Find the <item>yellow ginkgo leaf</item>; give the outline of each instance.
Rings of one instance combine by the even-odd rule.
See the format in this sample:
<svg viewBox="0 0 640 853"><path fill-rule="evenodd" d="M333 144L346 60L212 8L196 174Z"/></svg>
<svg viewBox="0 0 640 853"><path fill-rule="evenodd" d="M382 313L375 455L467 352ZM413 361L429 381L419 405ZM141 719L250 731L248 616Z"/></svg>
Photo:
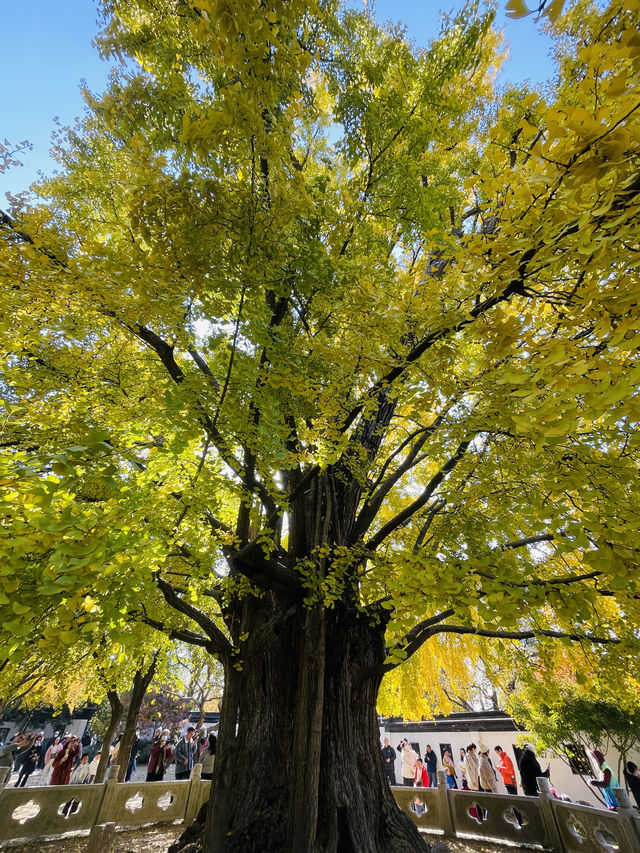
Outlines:
<svg viewBox="0 0 640 853"><path fill-rule="evenodd" d="M566 0L553 0L550 4L544 8L544 14L554 23L561 14Z"/></svg>
<svg viewBox="0 0 640 853"><path fill-rule="evenodd" d="M508 0L505 9L506 16L515 19L525 17L532 13L523 0Z"/></svg>

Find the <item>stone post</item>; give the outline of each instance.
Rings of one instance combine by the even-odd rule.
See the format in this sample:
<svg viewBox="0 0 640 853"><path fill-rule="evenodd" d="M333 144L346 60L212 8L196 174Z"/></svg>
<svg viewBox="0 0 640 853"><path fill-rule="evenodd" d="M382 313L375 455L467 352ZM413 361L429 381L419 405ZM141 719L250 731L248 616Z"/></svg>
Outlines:
<svg viewBox="0 0 640 853"><path fill-rule="evenodd" d="M111 853L113 837L115 832L115 822L109 822L107 823L94 825L90 833L86 853Z"/></svg>
<svg viewBox="0 0 640 853"><path fill-rule="evenodd" d="M544 824L551 849L557 853L563 853L564 849L561 836L557 825L553 806L554 798L552 794L549 779L542 777L537 777L537 785L540 793L539 795L541 816Z"/></svg>
<svg viewBox="0 0 640 853"><path fill-rule="evenodd" d="M442 829L445 837L455 837L452 814L449 799L449 788L446 781L446 773L442 770L437 770L438 785L437 789L438 795L438 804Z"/></svg>
<svg viewBox="0 0 640 853"><path fill-rule="evenodd" d="M200 797L200 792L202 765L196 763L193 767L190 782L189 789L185 811L185 824L188 825L194 820L197 814Z"/></svg>
<svg viewBox="0 0 640 853"><path fill-rule="evenodd" d="M619 788L614 788L613 792L618 804L618 819L620 823L620 827L629 853L640 853L640 839L635 818L636 813L631 804L626 790Z"/></svg>
<svg viewBox="0 0 640 853"><path fill-rule="evenodd" d="M104 792L100 806L96 818L95 825L100 824L106 824L111 817L117 817L111 815L114 800L117 788L117 780L119 769L119 765L111 765L107 773L104 784Z"/></svg>

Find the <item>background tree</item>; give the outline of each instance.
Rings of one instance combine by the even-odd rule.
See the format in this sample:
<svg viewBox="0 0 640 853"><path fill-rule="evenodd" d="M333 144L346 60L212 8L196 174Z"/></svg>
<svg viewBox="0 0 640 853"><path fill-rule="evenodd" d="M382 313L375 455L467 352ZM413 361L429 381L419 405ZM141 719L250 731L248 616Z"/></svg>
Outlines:
<svg viewBox="0 0 640 853"><path fill-rule="evenodd" d="M161 1L155 5L111 0L101 49L126 60L102 98L88 97L88 117L59 141L60 176L38 189L44 197L3 216L3 380L6 400L2 458L11 486L2 506L12 537L1 544L8 631L26 637L51 594L65 632L110 619L115 637L133 619L217 656L226 675L206 851L414 851L426 846L411 821L396 808L379 764L376 700L381 679L438 636L488 638L510 645L530 641L542 661L554 642L577 643L587 662L601 645L627 661L638 652L637 264L638 202L640 196L637 10L615 1L604 10L583 6L558 21L568 49L561 80L548 103L532 92L510 91L496 104L490 83L498 38L471 4L422 52L360 13L336 14L332 4ZM88 594L100 617L81 613Z"/></svg>
<svg viewBox="0 0 640 853"><path fill-rule="evenodd" d="M191 699L175 694L175 685L171 683L167 685L159 685L157 690L151 689L146 695L141 707L138 719L141 728L156 731L165 728L169 729L173 737L179 737L184 722L188 719L193 706Z"/></svg>
<svg viewBox="0 0 640 853"><path fill-rule="evenodd" d="M617 775L622 781L622 771L631 750L640 745L640 707L638 703L637 682L632 678L618 680L614 694L609 690L600 691L594 695L585 691L572 679L568 679L564 678L558 686L550 683L523 686L510 701L510 711L536 737L539 748L552 751L574 769L583 766L585 754L593 768L589 755L595 747L606 753L611 747L618 754Z"/></svg>
<svg viewBox="0 0 640 853"><path fill-rule="evenodd" d="M222 668L220 664L209 654L199 647L191 647L185 645L176 649L176 660L179 673L183 682L184 701L190 701L198 712L198 719L196 723L196 728L201 728L204 722L206 710L218 710L224 687Z"/></svg>

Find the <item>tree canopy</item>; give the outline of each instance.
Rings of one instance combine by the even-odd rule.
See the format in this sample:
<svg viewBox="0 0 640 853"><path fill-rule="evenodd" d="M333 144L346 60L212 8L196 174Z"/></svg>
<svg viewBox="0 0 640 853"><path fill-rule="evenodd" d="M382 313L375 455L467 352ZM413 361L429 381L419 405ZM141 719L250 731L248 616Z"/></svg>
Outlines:
<svg viewBox="0 0 640 853"><path fill-rule="evenodd" d="M363 14L319 3L107 0L100 49L121 61L104 96L87 95L87 115L56 142L60 173L2 217L2 444L1 614L8 655L19 657L28 633L43 644L106 631L114 644L133 621L217 654L242 695L270 626L299 625L300 667L330 640L328 624L385 626L385 655L360 666L360 677L378 680L416 653L466 648L467 637L498 641L515 653L543 655L552 642L574 643L585 668L601 648L614 647L617 661L638 654L638 566L638 222L640 178L638 2L578 3L564 14L551 3L562 58L559 80L547 97L518 87L496 94L492 81L500 50L491 15L467 3L424 51ZM329 654L316 662L329 695ZM324 707L316 680L298 682Z"/></svg>

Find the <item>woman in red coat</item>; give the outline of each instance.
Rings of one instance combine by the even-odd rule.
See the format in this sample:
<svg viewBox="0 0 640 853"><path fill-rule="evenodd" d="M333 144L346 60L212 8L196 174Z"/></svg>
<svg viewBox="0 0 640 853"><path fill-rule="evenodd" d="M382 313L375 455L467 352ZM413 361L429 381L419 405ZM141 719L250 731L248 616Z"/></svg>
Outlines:
<svg viewBox="0 0 640 853"><path fill-rule="evenodd" d="M73 735L66 742L63 742L53 761L53 769L49 785L66 785L68 784L75 761L81 750L79 739Z"/></svg>

